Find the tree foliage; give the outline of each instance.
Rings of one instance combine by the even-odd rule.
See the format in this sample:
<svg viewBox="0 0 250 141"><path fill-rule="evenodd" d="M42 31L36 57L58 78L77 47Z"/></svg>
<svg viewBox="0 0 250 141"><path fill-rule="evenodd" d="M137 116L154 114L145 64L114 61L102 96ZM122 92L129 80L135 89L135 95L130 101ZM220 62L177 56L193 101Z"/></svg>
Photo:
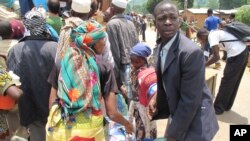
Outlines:
<svg viewBox="0 0 250 141"><path fill-rule="evenodd" d="M179 9L184 9L184 6L185 0L174 0L177 1L179 4ZM192 8L193 6L193 4L194 0L187 0L187 8Z"/></svg>
<svg viewBox="0 0 250 141"><path fill-rule="evenodd" d="M153 13L154 9L154 8L157 4L158 3L163 0L148 0L146 4L146 9L150 12L148 13ZM185 0L169 0L171 1L175 4L176 4L179 9L184 9L184 4ZM187 8L192 8L193 6L193 1L195 0L187 0Z"/></svg>
<svg viewBox="0 0 250 141"><path fill-rule="evenodd" d="M146 4L146 8L148 12L149 10L149 13L153 14L155 6L156 6L158 2L163 1L161 0L148 0Z"/></svg>
<svg viewBox="0 0 250 141"><path fill-rule="evenodd" d="M220 9L232 9L240 7L243 5L247 4L248 1L246 0L230 0L230 3L229 0L219 0Z"/></svg>
<svg viewBox="0 0 250 141"><path fill-rule="evenodd" d="M240 7L238 10L237 8L236 16L236 20L244 23L250 26L250 13L249 15L250 11L250 6L248 5L247 5Z"/></svg>
<svg viewBox="0 0 250 141"><path fill-rule="evenodd" d="M208 0L207 7L214 9L218 9L219 7L218 0Z"/></svg>
<svg viewBox="0 0 250 141"><path fill-rule="evenodd" d="M125 11L125 13L131 13L129 12L133 11L139 14L148 14L149 13L146 8L146 4L148 3L144 2L137 1L137 2L136 6L132 0L131 2L129 2ZM145 0L140 0L143 1Z"/></svg>

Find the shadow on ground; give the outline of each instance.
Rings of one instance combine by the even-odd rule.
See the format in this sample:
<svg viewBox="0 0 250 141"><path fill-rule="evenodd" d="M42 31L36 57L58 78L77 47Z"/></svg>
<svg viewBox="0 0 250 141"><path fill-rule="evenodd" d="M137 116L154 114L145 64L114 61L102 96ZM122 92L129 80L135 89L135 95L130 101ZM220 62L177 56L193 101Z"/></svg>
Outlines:
<svg viewBox="0 0 250 141"><path fill-rule="evenodd" d="M224 112L224 114L222 115L217 116L218 120L222 122L230 123L235 124L248 124L248 118L246 117L244 117L235 112L231 110L232 111Z"/></svg>

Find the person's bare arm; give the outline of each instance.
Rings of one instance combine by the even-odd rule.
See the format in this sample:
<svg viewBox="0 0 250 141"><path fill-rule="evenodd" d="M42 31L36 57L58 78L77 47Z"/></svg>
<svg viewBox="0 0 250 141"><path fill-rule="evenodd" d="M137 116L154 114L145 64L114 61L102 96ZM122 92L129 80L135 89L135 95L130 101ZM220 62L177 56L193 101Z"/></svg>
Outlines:
<svg viewBox="0 0 250 141"><path fill-rule="evenodd" d="M120 114L117 109L116 98L115 93L111 92L110 92L108 96L105 98L105 102L106 110L108 117L113 121L125 126L126 130L128 134L132 134L134 132L133 129L134 131L133 125Z"/></svg>
<svg viewBox="0 0 250 141"><path fill-rule="evenodd" d="M0 52L0 57L2 57L6 62L7 60L7 58L5 54L1 53Z"/></svg>
<svg viewBox="0 0 250 141"><path fill-rule="evenodd" d="M147 110L147 114L149 119L152 120L152 119L154 115L157 111L156 106L156 101L157 93L155 94L154 95L150 100L149 103Z"/></svg>
<svg viewBox="0 0 250 141"><path fill-rule="evenodd" d="M217 62L220 58L219 51L219 47L220 46L216 45L212 47L212 52L213 52L211 56L209 57L207 63L206 61L206 66L208 66L212 64Z"/></svg>
<svg viewBox="0 0 250 141"><path fill-rule="evenodd" d="M54 103L57 97L57 88L56 90L53 86L51 89L49 100L49 109L52 107L53 103L53 101Z"/></svg>
<svg viewBox="0 0 250 141"><path fill-rule="evenodd" d="M7 89L5 92L5 95L7 95L14 99L16 101L18 101L21 96L23 93L23 91L16 86L14 85L13 85L8 88Z"/></svg>

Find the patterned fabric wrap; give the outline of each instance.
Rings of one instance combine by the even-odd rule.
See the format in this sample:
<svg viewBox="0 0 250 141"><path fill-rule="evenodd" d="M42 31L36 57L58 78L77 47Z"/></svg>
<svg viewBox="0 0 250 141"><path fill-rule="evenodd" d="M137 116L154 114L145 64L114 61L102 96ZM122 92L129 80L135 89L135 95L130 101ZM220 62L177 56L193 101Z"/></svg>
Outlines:
<svg viewBox="0 0 250 141"><path fill-rule="evenodd" d="M58 84L58 96L60 99L60 104L62 108L62 117L67 121L70 116L75 114L81 111L85 111L87 117L96 112L100 110L100 101L101 97L98 67L95 60L93 51L86 45L91 44L102 38L106 36L100 24L95 23L91 22L85 22L71 31L71 38L74 42L71 46L67 48L63 58L61 61L61 70L59 75ZM86 37L90 37L91 41L86 39Z"/></svg>
<svg viewBox="0 0 250 141"><path fill-rule="evenodd" d="M89 106L93 108L98 111L100 107L100 100L99 102L100 97L99 82L99 74L97 65L93 57L89 56L89 55L84 53L84 51L76 47L72 47L67 49L64 57L61 63L61 71L59 75L58 84L58 96L60 99L60 103L63 109L63 117L66 118L70 115L72 115L83 110L87 110Z"/></svg>
<svg viewBox="0 0 250 141"><path fill-rule="evenodd" d="M73 30L72 30L71 34L71 38L74 43L75 41L76 46L79 47L83 47L87 46L90 47L95 44L98 40L105 37L106 35L104 29L101 24L100 24L95 21L91 20L92 21L87 21L82 24Z"/></svg>
<svg viewBox="0 0 250 141"><path fill-rule="evenodd" d="M46 21L42 14L42 13L37 10L33 9L33 10L26 13L23 19L23 22L25 26L30 32L31 35L40 36L45 36L49 35L49 34L46 28Z"/></svg>
<svg viewBox="0 0 250 141"><path fill-rule="evenodd" d="M8 96L9 95L4 96L4 92L12 85L14 85L14 83L11 76L8 73L1 65L0 67L0 110L9 110L13 108L15 104L15 100Z"/></svg>
<svg viewBox="0 0 250 141"><path fill-rule="evenodd" d="M62 59L66 51L66 50L71 43L72 42L70 36L71 31L79 25L83 23L83 22L84 21L79 18L75 17L71 17L65 20L65 25L61 28L59 40L58 45L56 58L58 58Z"/></svg>

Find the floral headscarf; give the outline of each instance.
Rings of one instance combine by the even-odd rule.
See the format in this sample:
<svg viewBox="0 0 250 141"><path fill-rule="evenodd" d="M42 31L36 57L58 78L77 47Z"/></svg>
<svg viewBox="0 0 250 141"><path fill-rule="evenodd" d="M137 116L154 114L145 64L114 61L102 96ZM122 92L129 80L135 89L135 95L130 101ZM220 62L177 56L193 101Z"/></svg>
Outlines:
<svg viewBox="0 0 250 141"><path fill-rule="evenodd" d="M39 10L33 9L32 10L26 13L23 19L23 22L25 26L30 32L31 35L40 36L45 36L45 37L49 35L49 34L46 28L46 21L44 16Z"/></svg>
<svg viewBox="0 0 250 141"><path fill-rule="evenodd" d="M91 110L92 111L100 110L100 98L101 96L99 80L99 71L95 59L93 55L89 54L91 50L89 47L96 43L100 39L105 37L105 33L102 27L99 23L92 21L86 21L81 24L72 30L70 36L72 41L66 49L61 62L61 70L59 75L58 84L58 96L60 99L60 104L62 108L62 117L67 120L69 116L71 116L79 112L84 111L87 115L92 114Z"/></svg>
<svg viewBox="0 0 250 141"><path fill-rule="evenodd" d="M89 22L85 22L73 30L72 30L71 34L71 38L74 43L75 41L76 46L79 47L87 46L90 47L95 44L98 40L105 37L106 35L104 29L101 24L98 23L94 21L87 21Z"/></svg>

